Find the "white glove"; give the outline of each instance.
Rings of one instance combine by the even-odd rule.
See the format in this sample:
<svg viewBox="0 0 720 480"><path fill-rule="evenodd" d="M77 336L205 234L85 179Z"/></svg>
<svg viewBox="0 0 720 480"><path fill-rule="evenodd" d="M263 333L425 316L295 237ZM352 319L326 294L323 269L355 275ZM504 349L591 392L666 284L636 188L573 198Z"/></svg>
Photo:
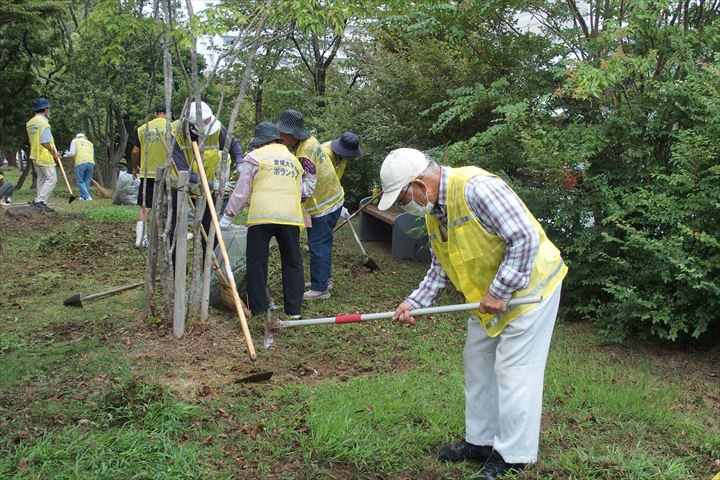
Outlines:
<svg viewBox="0 0 720 480"><path fill-rule="evenodd" d="M342 207L341 208L341 216L345 218L349 218L350 216L349 212L344 206Z"/></svg>
<svg viewBox="0 0 720 480"><path fill-rule="evenodd" d="M228 215L223 215L223 216L219 222L220 230L224 230L228 228L232 225L232 217L226 216Z"/></svg>

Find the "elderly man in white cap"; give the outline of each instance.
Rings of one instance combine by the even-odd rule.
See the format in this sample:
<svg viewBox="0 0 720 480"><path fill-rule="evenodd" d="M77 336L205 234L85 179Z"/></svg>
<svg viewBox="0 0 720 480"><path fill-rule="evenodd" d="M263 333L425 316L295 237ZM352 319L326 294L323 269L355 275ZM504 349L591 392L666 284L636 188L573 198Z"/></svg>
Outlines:
<svg viewBox="0 0 720 480"><path fill-rule="evenodd" d="M93 175L95 165L94 152L94 146L86 137L84 133L78 133L72 141L66 155L73 158L75 167L76 179L80 192L80 201L88 201L92 200L89 190Z"/></svg>
<svg viewBox="0 0 720 480"><path fill-rule="evenodd" d="M469 317L464 352L466 409L465 414L465 439L459 443L442 447L439 452L439 459L454 462L469 460L485 463L477 479L494 480L537 460L542 402L544 370L559 303L562 281L568 271L558 250L547 237L543 229L521 200L502 179L478 167L449 168L439 166L417 149L401 148L390 153L382 163L380 175L384 194L379 204L382 211L396 204L413 215L424 215L432 252L432 263L423 281L396 309L395 318L405 324L414 324L416 320L410 313L411 309L429 306L435 302L449 281L466 297L467 302L480 302L480 308ZM539 294L543 299L542 303L506 308L509 299Z"/></svg>

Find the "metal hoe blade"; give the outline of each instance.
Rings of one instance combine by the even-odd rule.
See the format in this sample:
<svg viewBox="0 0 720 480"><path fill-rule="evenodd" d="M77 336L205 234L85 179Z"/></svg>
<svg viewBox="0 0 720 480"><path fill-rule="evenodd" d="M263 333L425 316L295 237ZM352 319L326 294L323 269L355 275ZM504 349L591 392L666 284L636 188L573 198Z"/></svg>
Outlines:
<svg viewBox="0 0 720 480"><path fill-rule="evenodd" d="M269 310L264 323L264 341L263 345L266 350L270 348L273 344L280 334L282 329L282 325L281 321L276 318Z"/></svg>
<svg viewBox="0 0 720 480"><path fill-rule="evenodd" d="M272 376L274 372L259 372L261 373L256 373L239 379L234 382L236 383L255 383L269 380Z"/></svg>

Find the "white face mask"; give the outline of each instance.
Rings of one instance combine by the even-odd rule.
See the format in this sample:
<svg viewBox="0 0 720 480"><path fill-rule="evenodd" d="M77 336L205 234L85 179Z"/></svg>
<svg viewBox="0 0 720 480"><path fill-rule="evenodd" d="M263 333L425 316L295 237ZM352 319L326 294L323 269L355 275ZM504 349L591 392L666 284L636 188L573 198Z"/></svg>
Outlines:
<svg viewBox="0 0 720 480"><path fill-rule="evenodd" d="M411 186L411 194L413 198L410 202L405 205L402 205L401 208L406 212L412 215L420 217L425 215L431 212L434 207L434 203L429 201L429 196L428 198L427 192L425 193L426 199L426 204L423 206L419 205L414 199L414 194Z"/></svg>

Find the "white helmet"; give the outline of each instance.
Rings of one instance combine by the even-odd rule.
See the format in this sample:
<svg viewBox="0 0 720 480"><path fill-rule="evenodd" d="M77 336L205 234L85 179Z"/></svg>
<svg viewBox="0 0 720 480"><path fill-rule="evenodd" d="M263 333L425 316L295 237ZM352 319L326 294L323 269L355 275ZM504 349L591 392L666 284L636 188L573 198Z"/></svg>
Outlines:
<svg viewBox="0 0 720 480"><path fill-rule="evenodd" d="M204 135L211 135L217 132L221 128L221 124L213 114L212 110L205 102L201 102L201 109L202 117L205 127ZM187 118L189 123L196 125L196 103L194 102L190 104Z"/></svg>
<svg viewBox="0 0 720 480"><path fill-rule="evenodd" d="M81 133L77 133L75 138L86 138L85 134L80 132Z"/></svg>

